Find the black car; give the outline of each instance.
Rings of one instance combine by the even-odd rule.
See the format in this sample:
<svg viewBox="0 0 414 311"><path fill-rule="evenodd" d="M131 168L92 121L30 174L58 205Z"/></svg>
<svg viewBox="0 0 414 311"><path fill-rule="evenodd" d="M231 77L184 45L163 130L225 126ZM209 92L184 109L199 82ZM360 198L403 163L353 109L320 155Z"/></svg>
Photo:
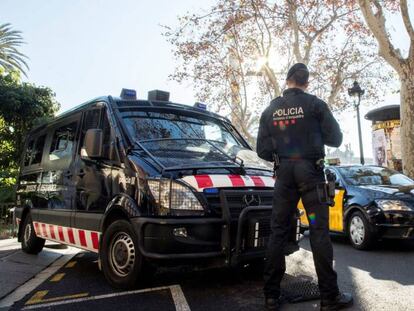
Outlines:
<svg viewBox="0 0 414 311"><path fill-rule="evenodd" d="M370 248L377 239L414 239L414 181L408 177L396 171L383 167L367 165L367 166L354 165L352 166L330 166L326 169L336 174L336 185L335 206L330 208L330 231L347 235L353 247L361 250ZM302 229L309 225L307 216L301 216ZM300 203L299 208L303 209Z"/></svg>
<svg viewBox="0 0 414 311"><path fill-rule="evenodd" d="M206 110L204 105L187 106L170 102L168 93L160 91L149 92L148 100L137 100L134 90L124 90L119 98L101 97L82 105L31 131L26 142L18 183L16 217L19 224L18 237L25 252L34 253L41 251L46 239L78 247L98 253L106 278L115 287L129 288L146 273L154 270L154 265L167 264L197 263L227 266L264 258L265 248L270 231L270 216L274 182L271 164L261 160L227 119ZM296 240L296 223L292 228L292 243Z"/></svg>

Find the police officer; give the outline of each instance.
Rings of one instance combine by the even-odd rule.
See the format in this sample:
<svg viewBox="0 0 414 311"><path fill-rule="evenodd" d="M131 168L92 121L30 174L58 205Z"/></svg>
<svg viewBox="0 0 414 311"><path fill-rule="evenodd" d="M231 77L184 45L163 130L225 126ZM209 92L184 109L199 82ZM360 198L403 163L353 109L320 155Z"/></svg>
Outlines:
<svg viewBox="0 0 414 311"><path fill-rule="evenodd" d="M326 103L316 97L305 92L308 86L309 72L306 65L298 63L289 69L287 76L287 89L283 92L283 96L272 100L261 116L257 142L257 152L260 157L268 161L274 161L274 155L278 157L280 163L277 172L277 179L275 185L271 223L272 231L269 242L266 256L267 260L264 273L264 286L265 302L267 310L278 310L280 302L280 283L286 269L283 251L287 242L291 220L295 213L300 197L302 200L309 220L310 240L321 297L321 310L338 310L352 305L353 300L350 294L340 293L337 284L337 275L333 268L333 250L329 235L329 208L327 204L323 204L318 195L317 187L325 182L325 175L319 160L325 158L324 145L339 147L342 142L342 134L338 125Z"/></svg>

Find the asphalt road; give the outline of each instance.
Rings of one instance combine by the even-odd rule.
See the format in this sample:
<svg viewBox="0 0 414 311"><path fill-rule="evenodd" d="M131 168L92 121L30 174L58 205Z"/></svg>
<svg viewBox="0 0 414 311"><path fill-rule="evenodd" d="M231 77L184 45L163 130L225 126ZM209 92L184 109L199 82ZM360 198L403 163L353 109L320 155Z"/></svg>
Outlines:
<svg viewBox="0 0 414 311"><path fill-rule="evenodd" d="M259 270L249 268L238 271L223 269L194 270L187 267L163 268L158 271L153 280L129 292L116 291L109 286L98 268L96 255L84 252L77 255L51 277L13 306L13 310L25 309L82 310L90 311L93 307L102 310L112 310L116 309L129 310L178 310L182 311L195 310L212 310L216 311L227 310L263 310L263 302L261 274ZM374 251L364 252L354 250L343 238L333 237L336 262L340 287L343 290L353 292L357 305L349 310L414 310L414 243L389 242L381 243ZM307 237L301 242L302 250L287 258L288 269L284 288L315 278L312 257ZM285 304L282 310L318 310L317 300L293 304Z"/></svg>
<svg viewBox="0 0 414 311"><path fill-rule="evenodd" d="M414 310L414 241L380 241L372 251L359 251L352 248L348 243L347 238L335 236L332 237L334 247L335 267L338 274L338 281L341 290L353 293L355 300L355 307L351 310ZM312 270L312 257L308 240L306 239L301 244L302 248L300 252L294 253L288 262L288 273L295 275L308 275L315 278L314 268Z"/></svg>

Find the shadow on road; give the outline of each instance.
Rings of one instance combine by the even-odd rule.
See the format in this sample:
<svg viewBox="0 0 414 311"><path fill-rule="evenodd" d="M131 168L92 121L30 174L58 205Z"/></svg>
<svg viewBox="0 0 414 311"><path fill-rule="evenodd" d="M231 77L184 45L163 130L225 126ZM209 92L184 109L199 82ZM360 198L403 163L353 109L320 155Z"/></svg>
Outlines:
<svg viewBox="0 0 414 311"><path fill-rule="evenodd" d="M52 243L54 244L50 243L48 243L43 247L51 249L67 249L68 247L68 246L64 244Z"/></svg>
<svg viewBox="0 0 414 311"><path fill-rule="evenodd" d="M388 240L378 241L371 251L362 251L354 249L349 243L347 238L343 236L333 235L331 237L334 248L334 256L337 269L350 268L356 268L368 272L371 277L378 280L389 280L394 281L402 285L414 285L414 270L412 267L414 260L414 241L392 240ZM310 251L310 246L306 239L300 246L303 248Z"/></svg>

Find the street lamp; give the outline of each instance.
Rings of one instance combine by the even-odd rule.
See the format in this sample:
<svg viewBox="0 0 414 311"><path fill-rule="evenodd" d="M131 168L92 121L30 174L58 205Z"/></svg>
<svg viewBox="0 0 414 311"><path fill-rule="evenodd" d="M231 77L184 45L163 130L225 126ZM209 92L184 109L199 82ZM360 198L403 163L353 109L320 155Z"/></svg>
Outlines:
<svg viewBox="0 0 414 311"><path fill-rule="evenodd" d="M365 90L361 89L361 88L357 81L354 81L353 86L353 87L348 89L348 94L352 97L354 98L354 106L356 109L357 113L358 131L359 139L360 159L361 164L364 165L365 161L364 160L363 148L362 137L361 129L360 116L359 106L360 106L361 97L365 92ZM358 101L357 102L356 97L358 97Z"/></svg>

